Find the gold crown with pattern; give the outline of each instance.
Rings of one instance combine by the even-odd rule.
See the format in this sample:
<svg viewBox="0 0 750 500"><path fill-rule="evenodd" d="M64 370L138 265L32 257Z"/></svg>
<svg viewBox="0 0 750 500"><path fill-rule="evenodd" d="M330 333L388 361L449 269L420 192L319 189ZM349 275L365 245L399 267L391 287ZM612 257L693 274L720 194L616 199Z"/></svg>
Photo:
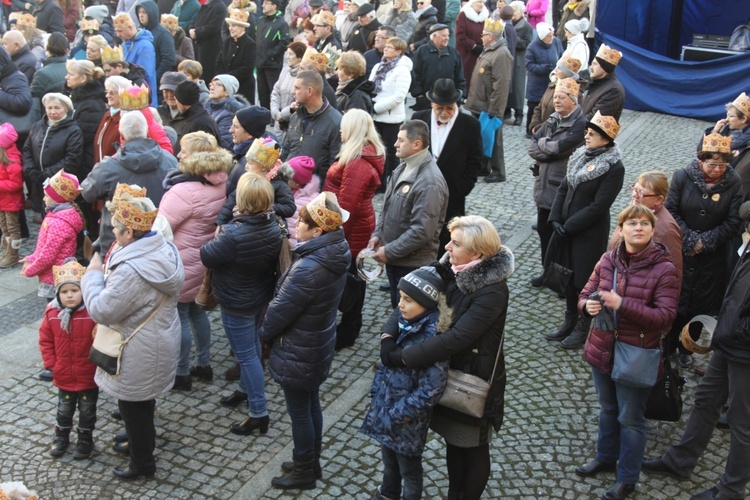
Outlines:
<svg viewBox="0 0 750 500"><path fill-rule="evenodd" d="M248 21L250 13L246 10L240 9L230 9L230 16L225 21L229 24L233 24L248 27L249 25Z"/></svg>
<svg viewBox="0 0 750 500"><path fill-rule="evenodd" d="M131 27L135 27L134 21L128 13L122 12L113 17L113 24L115 30L120 29Z"/></svg>
<svg viewBox="0 0 750 500"><path fill-rule="evenodd" d="M578 73L580 69L582 64L580 60L576 58L572 57L568 54L564 54L557 63L563 66L574 73Z"/></svg>
<svg viewBox="0 0 750 500"><path fill-rule="evenodd" d="M18 27L29 27L36 28L37 20L33 15L26 13L27 14L22 14L18 17L17 24Z"/></svg>
<svg viewBox="0 0 750 500"><path fill-rule="evenodd" d="M101 60L102 64L114 64L119 63L125 61L123 50L121 46L111 48L107 46L101 50Z"/></svg>
<svg viewBox="0 0 750 500"><path fill-rule="evenodd" d="M342 51L331 44L328 44L323 50L323 54L327 57L328 61L326 67L326 74L334 74L338 66L338 61L341 57Z"/></svg>
<svg viewBox="0 0 750 500"><path fill-rule="evenodd" d="M311 65L318 71L326 71L327 66L328 62L328 57L324 54L320 53L313 48L312 47L308 47L305 52L301 61L301 64Z"/></svg>
<svg viewBox="0 0 750 500"><path fill-rule="evenodd" d="M311 22L315 25L326 25L331 27L335 26L335 16L331 11L322 10L311 19Z"/></svg>
<svg viewBox="0 0 750 500"><path fill-rule="evenodd" d="M178 17L172 14L161 14L160 24L166 28L171 31L173 30L177 30L178 26Z"/></svg>
<svg viewBox="0 0 750 500"><path fill-rule="evenodd" d="M147 193L147 189L134 184L135 185L131 185L124 183L118 183L112 198L112 201L115 202L119 201L124 195L126 199L127 198L131 198L146 197Z"/></svg>
<svg viewBox="0 0 750 500"><path fill-rule="evenodd" d="M52 265L54 280L54 284L56 288L67 283L77 283L79 285L85 272L85 268L74 259L59 266Z"/></svg>
<svg viewBox="0 0 750 500"><path fill-rule="evenodd" d="M605 44L602 44L596 54L596 58L597 57L615 66L618 64L622 57L622 52L618 51L611 48Z"/></svg>
<svg viewBox="0 0 750 500"><path fill-rule="evenodd" d="M564 78L562 79L558 79L555 86L555 92L562 92L573 96L577 99L579 95L580 91L580 85L572 78Z"/></svg>
<svg viewBox="0 0 750 500"><path fill-rule="evenodd" d="M81 31L85 34L91 34L94 32L98 33L100 29L99 22L95 19L83 19L80 23L80 27Z"/></svg>
<svg viewBox="0 0 750 500"><path fill-rule="evenodd" d="M712 133L703 137L701 152L722 153L731 153L731 136L725 137L717 133Z"/></svg>
<svg viewBox="0 0 750 500"><path fill-rule="evenodd" d="M620 127L615 118L611 116L603 116L598 110L589 122L590 125L593 125L613 140L617 137Z"/></svg>
<svg viewBox="0 0 750 500"><path fill-rule="evenodd" d="M268 138L259 138L254 140L254 141L246 154L246 159L257 165L265 172L270 171L274 166L279 158L281 153L281 149L278 143L272 139Z"/></svg>
<svg viewBox="0 0 750 500"><path fill-rule="evenodd" d="M111 202L106 203L106 208L112 213L112 219L134 230L145 231L150 231L158 213L157 209L150 211L144 211L130 202L134 199L146 197L147 190L136 185L130 185L123 183L118 183Z"/></svg>
<svg viewBox="0 0 750 500"><path fill-rule="evenodd" d="M119 95L120 109L124 111L141 110L149 107L150 100L149 97L149 89L144 83L140 86L132 86L126 89L119 91Z"/></svg>
<svg viewBox="0 0 750 500"><path fill-rule="evenodd" d="M58 197L60 198L55 200L58 202L71 202L75 200L82 191L78 180L76 176L65 172L63 168L57 172L57 173L47 180L44 186L44 190L49 196L48 188L55 192L50 194L54 198Z"/></svg>
<svg viewBox="0 0 750 500"><path fill-rule="evenodd" d="M343 219L342 214L338 211L331 210L326 207L326 200L331 199L337 202L335 194L325 191L319 194L310 202L305 206L311 217L320 228L327 232L338 229L343 223Z"/></svg>
<svg viewBox="0 0 750 500"><path fill-rule="evenodd" d="M750 98L743 92L732 102L732 106L739 110L741 113L747 117L750 117Z"/></svg>
<svg viewBox="0 0 750 500"><path fill-rule="evenodd" d="M493 20L488 18L484 22L484 27L483 31L496 35L502 35L504 31L505 26L505 22L501 20Z"/></svg>

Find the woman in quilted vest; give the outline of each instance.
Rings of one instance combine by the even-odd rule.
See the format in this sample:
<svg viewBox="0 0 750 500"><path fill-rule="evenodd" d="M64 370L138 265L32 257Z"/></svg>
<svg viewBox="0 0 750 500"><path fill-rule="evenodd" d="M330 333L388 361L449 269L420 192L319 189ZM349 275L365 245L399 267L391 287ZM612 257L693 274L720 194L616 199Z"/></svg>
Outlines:
<svg viewBox="0 0 750 500"><path fill-rule="evenodd" d="M645 410L652 387L633 387L621 381L614 381L611 375L615 359L614 351L615 341L647 349L657 349L676 315L679 292L677 274L666 247L653 241L654 227L658 222L652 210L636 203L619 213L618 224L623 240L614 250L604 253L580 295L578 306L583 316L596 318L589 334L584 351L584 358L592 367L593 378L600 405L597 450L594 461L575 469L576 475L590 478L601 472L616 472L618 482L601 497L607 499L622 499L632 493L639 478L647 437Z"/></svg>

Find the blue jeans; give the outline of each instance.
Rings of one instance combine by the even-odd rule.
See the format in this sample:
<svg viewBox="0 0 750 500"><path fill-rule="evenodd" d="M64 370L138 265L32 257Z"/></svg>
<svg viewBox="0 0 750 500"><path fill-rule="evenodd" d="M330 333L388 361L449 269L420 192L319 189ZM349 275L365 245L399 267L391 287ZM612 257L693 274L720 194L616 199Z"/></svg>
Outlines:
<svg viewBox="0 0 750 500"><path fill-rule="evenodd" d="M421 461L421 457L410 457L398 454L394 451L382 445L382 458L384 469L382 486L379 491L382 496L388 498L408 500L420 499L422 495L423 485L423 470ZM401 495L402 485L403 478L403 496Z"/></svg>
<svg viewBox="0 0 750 500"><path fill-rule="evenodd" d="M210 365L210 351L211 331L210 324L205 310L201 309L195 302L180 302L177 307L181 325L181 340L180 355L177 368L177 376L185 376L189 375L190 358L190 353L193 340L195 340L196 347L195 362L195 366L206 366Z"/></svg>
<svg viewBox="0 0 750 500"><path fill-rule="evenodd" d="M609 374L603 374L592 368L594 383L600 403L599 426L596 460L603 463L617 463L617 482L635 485L639 478L647 437L645 409L652 388L638 389L613 382Z"/></svg>
<svg viewBox="0 0 750 500"><path fill-rule="evenodd" d="M416 267L397 266L388 264L386 266L386 273L390 286L390 295L392 308L395 309L398 305L400 298L398 287L400 279L404 277L412 271L416 269Z"/></svg>
<svg viewBox="0 0 750 500"><path fill-rule="evenodd" d="M56 421L59 428L68 429L72 428L74 414L77 406L79 411L79 422L78 429L92 431L95 429L96 417L96 407L98 399L99 388L92 389L76 392L67 391L59 389Z"/></svg>
<svg viewBox="0 0 750 500"><path fill-rule="evenodd" d="M262 309L247 315L240 315L232 314L222 310L221 315L223 325L232 350L240 366L240 389L248 394L249 416L255 418L263 417L268 415L264 386L264 373L260 358L262 354L261 342L258 336L258 327L261 321Z"/></svg>
<svg viewBox="0 0 750 500"><path fill-rule="evenodd" d="M322 444L323 417L317 388L313 391L306 391L283 387L287 410L292 422L292 434L294 446L294 456L309 456L316 452L320 452Z"/></svg>

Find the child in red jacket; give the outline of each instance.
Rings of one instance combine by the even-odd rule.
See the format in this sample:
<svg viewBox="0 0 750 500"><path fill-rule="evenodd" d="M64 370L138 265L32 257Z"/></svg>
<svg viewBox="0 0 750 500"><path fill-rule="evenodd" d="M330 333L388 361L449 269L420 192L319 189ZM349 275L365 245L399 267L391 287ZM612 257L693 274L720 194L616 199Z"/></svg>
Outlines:
<svg viewBox="0 0 750 500"><path fill-rule="evenodd" d="M96 324L89 316L84 304L80 284L85 269L72 258L61 266L53 266L56 297L46 308L39 332L39 343L45 369L53 371L53 383L59 390L54 442L50 454L54 457L62 457L69 444L69 437L72 427L76 405L79 410L79 420L77 429L78 439L73 456L75 460L89 457L93 448L93 432L96 420L96 407L99 391L94 379L96 366L88 360Z"/></svg>
<svg viewBox="0 0 750 500"><path fill-rule="evenodd" d="M21 243L21 229L19 219L19 212L24 208L22 162L21 154L16 145L18 134L11 123L0 124L0 231L2 235L0 263L0 268L8 268L18 264L18 253Z"/></svg>

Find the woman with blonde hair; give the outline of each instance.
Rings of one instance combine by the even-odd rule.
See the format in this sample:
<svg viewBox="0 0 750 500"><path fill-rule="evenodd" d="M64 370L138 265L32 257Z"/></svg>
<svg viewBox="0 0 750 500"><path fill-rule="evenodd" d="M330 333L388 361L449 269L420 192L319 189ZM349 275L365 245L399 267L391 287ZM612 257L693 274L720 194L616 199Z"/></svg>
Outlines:
<svg viewBox="0 0 750 500"><path fill-rule="evenodd" d="M95 35L90 37L86 43L86 60L90 61L100 68L102 66L101 59L101 53L104 48L109 46L106 39L103 35Z"/></svg>
<svg viewBox="0 0 750 500"><path fill-rule="evenodd" d="M350 109L360 109L365 111L370 115L373 111L373 106L372 99L375 87L374 83L368 80L366 73L366 61L361 53L354 51L349 51L341 54L338 60L338 65L337 74L339 81L336 91L337 105L337 109L343 113Z"/></svg>
<svg viewBox="0 0 750 500"><path fill-rule="evenodd" d="M344 234L351 250L352 262L347 279L347 289L339 309L344 313L337 328L336 349L340 349L354 344L362 325L362 310L365 294L365 283L358 277L355 260L360 251L366 247L375 228L375 214L372 201L384 170L385 148L374 126L374 122L369 114L359 109L352 109L345 113L341 122L341 133L342 143L339 158L328 170L323 189L336 195L341 208L350 214L348 219L343 224Z"/></svg>

